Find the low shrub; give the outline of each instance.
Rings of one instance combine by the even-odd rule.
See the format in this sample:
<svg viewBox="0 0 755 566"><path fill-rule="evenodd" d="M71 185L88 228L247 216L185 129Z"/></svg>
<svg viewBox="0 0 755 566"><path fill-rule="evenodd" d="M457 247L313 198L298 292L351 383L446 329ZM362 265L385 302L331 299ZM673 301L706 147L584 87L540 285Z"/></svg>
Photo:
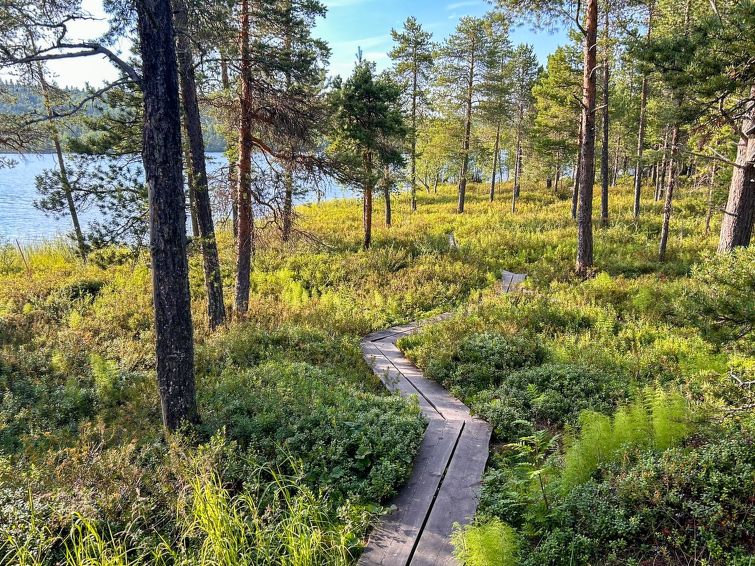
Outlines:
<svg viewBox="0 0 755 566"><path fill-rule="evenodd" d="M663 452L647 451L629 468L618 467L602 481L591 480L572 489L555 510L549 531L522 563L530 565L551 564L642 564L649 560L671 564L749 564L755 551L752 534L755 529L755 518L751 511L755 489L755 444L751 432L741 430L696 448L673 448Z"/></svg>
<svg viewBox="0 0 755 566"><path fill-rule="evenodd" d="M423 435L424 427L418 407L398 398L353 390L333 372L302 362L282 362L268 361L248 370L229 369L223 372L215 384L207 384L200 391L201 407L208 433L224 429L228 437L263 461L272 463L285 470L291 459L303 462L304 477L314 487L324 487L341 496L365 501L383 500L394 493L397 487L408 478L413 458Z"/></svg>
<svg viewBox="0 0 755 566"><path fill-rule="evenodd" d="M427 375L450 389L469 393L496 386L503 382L511 371L540 364L544 361L545 351L537 339L528 335L507 335L491 332L471 334L461 339L448 359L441 358L430 362L425 370Z"/></svg>
<svg viewBox="0 0 755 566"><path fill-rule="evenodd" d="M508 373L498 388L485 390L469 399L472 409L494 426L497 437L504 441L512 441L541 427L558 428L575 421L580 411L589 409L606 413L611 412L619 401L627 396L627 384L621 382L619 376L576 365L547 363L542 365Z"/></svg>

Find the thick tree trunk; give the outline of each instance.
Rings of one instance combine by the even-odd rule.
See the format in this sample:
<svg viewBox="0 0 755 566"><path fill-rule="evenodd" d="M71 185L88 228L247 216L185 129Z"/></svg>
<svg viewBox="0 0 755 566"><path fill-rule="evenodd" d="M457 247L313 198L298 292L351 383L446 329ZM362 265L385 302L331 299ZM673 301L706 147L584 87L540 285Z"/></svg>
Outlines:
<svg viewBox="0 0 755 566"><path fill-rule="evenodd" d="M679 135L679 126L677 122L672 126L671 133L671 141L670 154L668 166L668 178L665 193L665 198L663 210L663 218L660 242L659 247L659 260L663 261L665 258L670 227L670 220L672 212L673 195L676 179L676 161L678 153Z"/></svg>
<svg viewBox="0 0 755 566"><path fill-rule="evenodd" d="M140 0L136 2L138 18L139 42L142 58L142 84L144 111L143 161L150 203L150 243L156 342L156 364L158 388L161 400L163 422L167 430L174 431L184 423L198 421L195 389L193 336L186 248L186 215L182 171L180 105L171 7L170 0Z"/></svg>
<svg viewBox="0 0 755 566"><path fill-rule="evenodd" d="M713 214L714 204L714 199L715 181L717 170L717 162L713 161L709 182L707 205L707 210L706 214L704 235L707 237L710 232L710 226Z"/></svg>
<svg viewBox="0 0 755 566"><path fill-rule="evenodd" d="M490 191L489 194L489 201L493 202L495 197L496 181L496 176L497 172L498 162L500 147L500 141L501 121L499 120L497 124L494 148L494 158L492 170Z"/></svg>
<svg viewBox="0 0 755 566"><path fill-rule="evenodd" d="M559 188L559 184L561 176L561 155L560 150L557 154L557 158L555 174L554 189L554 193L558 193Z"/></svg>
<svg viewBox="0 0 755 566"><path fill-rule="evenodd" d="M284 165L284 198L282 214L282 232L281 237L283 242L288 242L292 233L294 220L293 202L294 190L294 149L293 145L289 145L288 150L289 151L288 160ZM290 93L293 87L293 81L290 69L285 71L285 80L286 92ZM287 32L285 37L284 46L286 52L292 52L292 40L291 33ZM287 0L285 4L285 8L288 18L293 17L293 8L291 0Z"/></svg>
<svg viewBox="0 0 755 566"><path fill-rule="evenodd" d="M241 62L240 69L241 83L239 143L238 184L237 196L238 218L237 253L235 304L237 316L244 315L248 310L253 249L253 218L251 180L251 159L253 146L252 137L252 124L251 107L252 103L251 64L249 32L250 22L248 0L242 0L240 28L240 50Z"/></svg>
<svg viewBox="0 0 755 566"><path fill-rule="evenodd" d="M586 10L585 27L583 90L583 138L581 148L581 162L579 178L579 198L577 214L577 249L575 270L578 275L586 276L593 267L593 244L592 211L593 190L594 182L596 88L596 79L595 75L597 40L598 12L598 0L588 0Z"/></svg>
<svg viewBox="0 0 755 566"><path fill-rule="evenodd" d="M469 72L467 84L467 90L465 124L465 135L464 133L462 164L458 192L458 199L457 212L460 214L464 212L468 169L469 161L469 155L471 136L472 109L473 101L474 77L476 63L474 53L470 59ZM473 52L475 48L473 44L472 48Z"/></svg>
<svg viewBox="0 0 755 566"><path fill-rule="evenodd" d="M602 125L601 168L601 226L607 226L609 221L609 186L610 182L609 161L609 91L610 77L609 38L609 11L606 4L604 11L604 42L605 40L603 63Z"/></svg>
<svg viewBox="0 0 755 566"><path fill-rule="evenodd" d="M190 39L188 35L188 15L185 0L174 0L174 16L176 27L177 49L177 57L185 123L189 147L191 187L194 197L192 214L196 221L203 261L204 278L206 289L209 327L213 330L224 323L226 317L221 273L206 170L205 151Z"/></svg>
<svg viewBox="0 0 755 566"><path fill-rule="evenodd" d="M735 247L748 246L751 240L755 218L755 103L751 102L747 117L743 121L741 134L737 150L737 165L734 169L732 176L729 193L722 223L718 251L722 253L732 251ZM753 86L750 93L751 98L755 98L755 86Z"/></svg>

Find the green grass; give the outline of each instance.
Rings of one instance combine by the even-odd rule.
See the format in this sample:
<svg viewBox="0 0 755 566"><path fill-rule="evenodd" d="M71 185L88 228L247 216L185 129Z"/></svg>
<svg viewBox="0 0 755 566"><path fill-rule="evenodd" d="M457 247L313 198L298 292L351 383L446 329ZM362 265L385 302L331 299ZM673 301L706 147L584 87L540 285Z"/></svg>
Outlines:
<svg viewBox="0 0 755 566"><path fill-rule="evenodd" d="M466 214L455 214L455 187L443 186L437 194L419 193L419 211L410 213L406 194L395 198L393 227L384 227L376 211L373 250L361 250L361 206L350 199L300 207L299 225L310 236L284 245L269 227L258 236L248 319L211 335L206 327L201 257L191 248L190 278L197 346L197 386L202 426L187 437L163 440L155 382L148 256L114 249L96 252L85 265L61 243L17 251L13 247L0 248L0 536L6 563L51 564L235 564L234 560L265 564L353 563L366 530L379 508L407 478L424 426L415 403L389 397L361 358L358 339L372 330L451 310L453 317L402 343L410 356L461 395L511 441L546 429L548 439L577 423L579 411L590 408L608 421L615 443L640 445L635 419L651 430L655 454L686 442L670 422L677 409L615 410L646 385L678 388L687 400L721 411L741 400L739 391L724 384L727 371L749 372L752 338L740 334L749 323L746 312L750 255L742 254L725 266L706 259L715 248L717 227L703 236L705 195L681 185L675 208L667 262L656 259L661 204L644 201L641 219L631 217L632 190L625 181L611 193L611 225L595 228L596 278L582 282L571 275L577 234L567 200L536 186L524 185L518 213L510 213L508 198L488 204L485 186L471 186ZM511 556L515 527L518 547L527 550L533 539L553 531L562 452L540 454L550 461L510 469L510 454L497 447L491 469L523 475L508 508L524 510L520 517L459 536L472 556ZM507 298L495 292L502 269L530 274L524 293ZM233 289L233 248L230 232L219 232L219 245L227 301ZM611 455L575 489L586 489L619 462ZM706 324L720 311L739 326ZM486 485L486 501L503 501L500 493ZM550 510L543 510L544 495L553 500ZM448 246L451 232L460 246Z"/></svg>

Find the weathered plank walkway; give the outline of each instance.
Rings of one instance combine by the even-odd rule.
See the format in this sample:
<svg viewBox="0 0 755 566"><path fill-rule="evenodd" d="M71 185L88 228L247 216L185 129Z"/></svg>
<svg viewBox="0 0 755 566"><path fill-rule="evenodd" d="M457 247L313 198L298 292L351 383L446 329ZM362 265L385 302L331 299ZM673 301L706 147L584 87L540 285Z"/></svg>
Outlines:
<svg viewBox="0 0 755 566"><path fill-rule="evenodd" d="M456 565L450 541L454 523L465 524L471 522L477 506L480 482L488 457L491 428L486 422L471 415L468 406L450 395L441 385L424 377L421 371L402 355L396 345L398 339L415 331L421 324L414 323L373 333L362 339L361 346L364 357L389 390L405 396L416 394L422 413L429 423L415 461L411 478L392 502L396 510L382 519L371 534L368 544L358 563L363 566L407 566ZM503 272L502 289L507 293L524 280L525 275Z"/></svg>

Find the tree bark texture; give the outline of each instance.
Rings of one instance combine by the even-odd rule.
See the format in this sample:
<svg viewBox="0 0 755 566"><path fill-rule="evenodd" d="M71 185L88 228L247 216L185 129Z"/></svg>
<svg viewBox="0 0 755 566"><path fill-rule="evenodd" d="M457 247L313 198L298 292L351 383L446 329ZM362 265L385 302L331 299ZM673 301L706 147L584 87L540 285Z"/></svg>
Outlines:
<svg viewBox="0 0 755 566"><path fill-rule="evenodd" d="M498 163L500 147L500 141L501 121L499 120L497 124L494 148L494 158L491 177L491 184L489 194L489 201L493 203L495 196L496 182L496 178Z"/></svg>
<svg viewBox="0 0 755 566"><path fill-rule="evenodd" d="M594 166L595 148L596 77L595 77L598 19L598 0L588 0L586 10L585 26L583 92L583 134L581 148L581 163L579 175L577 222L577 249L575 269L578 275L586 276L593 266L593 242L592 211L593 191L595 172Z"/></svg>
<svg viewBox="0 0 755 566"><path fill-rule="evenodd" d="M191 214L195 217L203 263L204 278L207 297L207 311L209 327L213 330L224 323L226 316L221 272L213 219L206 168L205 150L197 92L191 44L188 27L188 14L185 0L174 0L174 16L176 27L177 56L181 94L188 142L190 167L194 200Z"/></svg>
<svg viewBox="0 0 755 566"><path fill-rule="evenodd" d="M601 226L607 226L609 219L609 186L610 182L609 161L609 95L610 73L609 40L609 11L606 4L604 11L604 40L603 73L602 77L603 81L602 98L602 135L601 158Z"/></svg>
<svg viewBox="0 0 755 566"><path fill-rule="evenodd" d="M678 153L679 135L679 126L676 122L672 127L671 131L670 152L668 163L668 174L663 211L663 217L661 234L659 248L659 260L663 261L665 259L670 228L670 220L672 212L673 196L676 180L677 166L676 162Z"/></svg>
<svg viewBox="0 0 755 566"><path fill-rule="evenodd" d="M157 381L161 402L163 422L167 430L174 431L184 423L198 421L195 388L193 334L186 249L186 217L182 170L180 104L171 5L170 0L140 0L136 3L142 64L142 84L144 109L143 158L150 208L150 246L155 317Z"/></svg>
<svg viewBox="0 0 755 566"><path fill-rule="evenodd" d="M241 61L240 68L241 84L239 142L238 187L236 199L238 211L236 281L235 296L235 307L237 315L244 315L248 310L253 249L253 237L254 223L252 203L251 172L251 161L253 145L252 136L252 91L251 70L249 0L242 0L240 20L240 49Z"/></svg>
<svg viewBox="0 0 755 566"><path fill-rule="evenodd" d="M474 81L475 65L476 63L474 54L475 46L473 43L472 50L472 54L470 60L469 71L467 83L466 111L465 120L465 130L462 154L462 164L459 182L457 212L460 214L464 212L468 169L469 161L469 155L471 136L471 129Z"/></svg>
<svg viewBox="0 0 755 566"><path fill-rule="evenodd" d="M751 239L755 217L755 103L751 102L743 124L737 150L737 165L734 169L732 176L729 193L722 223L718 251L721 253L730 251L737 247L749 245ZM755 99L755 85L751 88L750 97Z"/></svg>

